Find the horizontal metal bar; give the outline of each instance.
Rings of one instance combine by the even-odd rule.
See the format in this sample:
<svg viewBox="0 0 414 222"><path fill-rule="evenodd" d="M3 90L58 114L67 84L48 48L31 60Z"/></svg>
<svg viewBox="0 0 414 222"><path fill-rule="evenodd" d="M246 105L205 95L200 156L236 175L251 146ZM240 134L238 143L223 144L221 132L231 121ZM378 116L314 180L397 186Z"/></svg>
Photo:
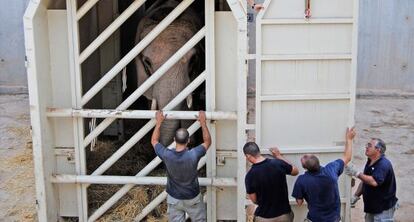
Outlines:
<svg viewBox="0 0 414 222"><path fill-rule="evenodd" d="M276 54L274 55L261 55L260 58L262 60L275 60L280 61L299 60L348 60L352 59L352 55L350 54Z"/></svg>
<svg viewBox="0 0 414 222"><path fill-rule="evenodd" d="M338 18L332 19L334 18L319 18L317 19L264 19L260 20L261 24L266 25L276 25L295 24L299 24L297 25L304 24L352 24L354 19L350 18Z"/></svg>
<svg viewBox="0 0 414 222"><path fill-rule="evenodd" d="M167 181L167 177L147 177L125 176L102 176L80 175L74 175L63 174L59 175L55 175L50 178L52 183L59 183L63 184L67 183L74 184L72 183L79 184L126 184L149 185L166 185ZM198 179L200 186L216 186L225 187L236 186L237 182L235 178L210 178L200 177Z"/></svg>
<svg viewBox="0 0 414 222"><path fill-rule="evenodd" d="M246 57L247 60L252 60L256 59L256 54L247 54Z"/></svg>
<svg viewBox="0 0 414 222"><path fill-rule="evenodd" d="M51 108L47 108L47 117L72 117L95 118L115 118L138 119L148 119L155 118L156 111L148 110L131 110L123 111L117 110L95 109L73 109ZM192 120L197 119L199 112L197 111L166 111L162 112L166 115L166 119L183 119ZM205 112L207 119L214 120L237 120L237 112L228 112L218 111L216 112Z"/></svg>
<svg viewBox="0 0 414 222"><path fill-rule="evenodd" d="M350 94L310 94L308 95L303 94L299 95L269 95L261 96L260 99L262 101L288 101L307 100L341 100L350 99Z"/></svg>
<svg viewBox="0 0 414 222"><path fill-rule="evenodd" d="M343 153L344 151L344 146L336 146L322 147L318 147L314 146L316 147L287 147L279 148L280 152L283 154L297 154L316 153ZM262 148L264 149L260 149L262 154L271 154L269 150L269 148Z"/></svg>
<svg viewBox="0 0 414 222"><path fill-rule="evenodd" d="M255 124L246 124L245 129L248 130L255 130L256 126Z"/></svg>

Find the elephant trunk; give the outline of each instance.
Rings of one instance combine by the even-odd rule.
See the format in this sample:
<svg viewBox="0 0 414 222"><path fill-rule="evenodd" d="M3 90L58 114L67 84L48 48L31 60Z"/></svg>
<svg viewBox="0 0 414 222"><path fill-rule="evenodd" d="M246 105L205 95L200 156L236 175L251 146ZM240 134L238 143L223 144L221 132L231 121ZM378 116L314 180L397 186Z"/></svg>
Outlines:
<svg viewBox="0 0 414 222"><path fill-rule="evenodd" d="M170 145L173 141L173 139L175 135L176 130L178 129L180 124L179 120L166 120L162 123L161 128L160 143L166 146Z"/></svg>
<svg viewBox="0 0 414 222"><path fill-rule="evenodd" d="M166 119L161 126L160 133L161 133L160 138L160 143L164 145L165 146L167 146L173 142L173 140L175 133L178 128L180 128L180 120L176 120ZM179 92L174 92L170 90L166 90L169 92L162 94L157 94L153 97L156 97L157 107L160 109L164 108L178 93ZM183 105L184 107L184 102L181 102L181 103L172 109L173 110L182 110Z"/></svg>

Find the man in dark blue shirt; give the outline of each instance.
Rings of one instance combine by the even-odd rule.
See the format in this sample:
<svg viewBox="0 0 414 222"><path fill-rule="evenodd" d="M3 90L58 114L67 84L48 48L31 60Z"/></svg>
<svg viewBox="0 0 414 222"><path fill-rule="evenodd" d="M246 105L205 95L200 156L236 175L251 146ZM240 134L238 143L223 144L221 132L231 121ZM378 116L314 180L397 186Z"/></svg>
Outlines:
<svg viewBox="0 0 414 222"><path fill-rule="evenodd" d="M364 204L364 212L366 213L365 220L366 222L387 221L393 221L394 214L398 200L396 196L396 180L391 162L385 157L386 146L383 140L374 137L365 147L365 153L368 159L363 172L358 172L352 167L348 167L345 172L349 175L360 179L362 182L358 188L354 196L359 197L362 193Z"/></svg>
<svg viewBox="0 0 414 222"><path fill-rule="evenodd" d="M298 174L298 169L287 161L280 153L277 148L271 148L270 151L275 159L269 159L265 158L260 154L260 150L257 144L253 142L249 142L244 145L243 150L247 160L253 164L250 170L246 175L245 180L246 192L251 200L258 205L255 211L255 222L293 222L293 214L289 205L287 184L286 179L287 174L294 176Z"/></svg>
<svg viewBox="0 0 414 222"><path fill-rule="evenodd" d="M165 117L161 111L156 112L156 125L152 135L151 142L157 155L165 164L167 171L167 189L168 221L173 222L185 222L185 213L187 213L193 222L194 221L201 222L206 221L206 211L199 188L197 166L201 157L205 155L207 150L211 144L211 138L206 123L206 117L204 112L200 111L198 120L199 120L201 126L203 137L203 144L189 150L187 146L189 142L189 134L187 130L183 128L178 129L175 134L174 139L176 143L176 147L173 149L168 149L159 142L161 125Z"/></svg>
<svg viewBox="0 0 414 222"><path fill-rule="evenodd" d="M307 220L315 222L336 222L340 221L340 198L338 186L338 178L342 173L345 165L350 162L352 155L352 144L355 133L354 128L350 129L347 129L345 139L346 139L344 155L342 159L338 159L329 163L324 167L319 165L319 160L314 154L307 154L302 157L301 161L303 168L307 170L304 174L299 176L295 183L292 196L296 198L297 203L300 207L303 203L303 199L307 201L309 211L307 215Z"/></svg>

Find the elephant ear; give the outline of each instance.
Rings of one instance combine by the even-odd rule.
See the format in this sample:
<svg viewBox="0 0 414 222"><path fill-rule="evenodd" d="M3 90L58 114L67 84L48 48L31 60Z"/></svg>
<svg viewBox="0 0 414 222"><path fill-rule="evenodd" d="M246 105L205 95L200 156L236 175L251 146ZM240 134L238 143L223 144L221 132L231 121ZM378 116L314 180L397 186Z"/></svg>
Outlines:
<svg viewBox="0 0 414 222"><path fill-rule="evenodd" d="M204 41L200 41L195 47L195 51L194 55L191 58L189 63L190 71L190 79L193 80L200 74L205 70L205 52Z"/></svg>
<svg viewBox="0 0 414 222"><path fill-rule="evenodd" d="M166 7L164 6L171 7L175 8L179 3L178 1L172 0L167 1L163 0L158 0L151 4L151 5L146 11L147 14L151 14L153 12L157 10L158 10L161 6Z"/></svg>

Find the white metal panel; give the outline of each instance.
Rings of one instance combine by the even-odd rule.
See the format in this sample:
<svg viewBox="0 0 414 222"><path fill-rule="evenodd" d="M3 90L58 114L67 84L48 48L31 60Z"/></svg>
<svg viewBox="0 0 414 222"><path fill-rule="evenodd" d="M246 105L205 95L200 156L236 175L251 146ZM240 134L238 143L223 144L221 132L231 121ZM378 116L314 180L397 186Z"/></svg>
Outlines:
<svg viewBox="0 0 414 222"><path fill-rule="evenodd" d="M327 0L311 1L312 18L304 19L305 4L304 0L265 0L265 11L260 13L257 18L256 93L256 141L262 149L274 146L280 146L292 162L300 166L300 157L305 153L315 153L320 159L322 165L341 157L343 152L345 128L353 123L353 112L354 108L356 37L355 39L356 20L353 16L357 8L352 1ZM341 215L345 221L350 221L349 210L350 182L348 177L340 176L339 185L342 207ZM295 215L295 221L303 221L307 211L306 207L294 207ZM297 177L288 177L289 194ZM292 198L290 203L295 205Z"/></svg>
<svg viewBox="0 0 414 222"><path fill-rule="evenodd" d="M78 216L76 188L76 184L61 184L57 185L59 201L59 215L69 217L76 217ZM76 172L74 160L74 149L55 149L56 167L56 174L75 174Z"/></svg>
<svg viewBox="0 0 414 222"><path fill-rule="evenodd" d="M287 25L263 25L262 30L262 54L266 55L269 54L326 54L351 53L351 42L352 38L349 37L352 32L352 25L346 24L303 24Z"/></svg>
<svg viewBox="0 0 414 222"><path fill-rule="evenodd" d="M276 145L291 147L306 147L336 146L336 144L344 140L344 132L348 122L349 100L300 101L284 101L262 102L261 120L261 133L260 135L262 147L268 147Z"/></svg>
<svg viewBox="0 0 414 222"><path fill-rule="evenodd" d="M264 61L262 64L262 88L261 95L288 94L305 94L344 93L349 93L351 65L349 61L345 60L308 60L304 61Z"/></svg>
<svg viewBox="0 0 414 222"><path fill-rule="evenodd" d="M353 13L353 0L311 0L311 9L313 18L330 17L341 18L348 17L352 17ZM305 0L292 0L288 1L284 0L273 0L267 7L266 13L263 18L303 18L305 9Z"/></svg>
<svg viewBox="0 0 414 222"><path fill-rule="evenodd" d="M53 107L71 107L71 88L69 82L70 82L69 63L69 52L67 26L67 17L66 10L47 10L48 19L50 54L50 72L52 84L52 90L51 94L53 99ZM54 139L55 147L74 147L73 136L73 124L71 119L67 118L61 118L59 119L53 119L54 131Z"/></svg>
<svg viewBox="0 0 414 222"><path fill-rule="evenodd" d="M224 111L233 111L237 110L237 82L234 80L237 79L237 53L237 41L233 41L237 38L237 23L231 12L215 12L215 42L216 54L215 58L216 70L216 109ZM216 121L216 148L222 150L235 150L237 145L236 133L237 125L235 121L223 121Z"/></svg>

